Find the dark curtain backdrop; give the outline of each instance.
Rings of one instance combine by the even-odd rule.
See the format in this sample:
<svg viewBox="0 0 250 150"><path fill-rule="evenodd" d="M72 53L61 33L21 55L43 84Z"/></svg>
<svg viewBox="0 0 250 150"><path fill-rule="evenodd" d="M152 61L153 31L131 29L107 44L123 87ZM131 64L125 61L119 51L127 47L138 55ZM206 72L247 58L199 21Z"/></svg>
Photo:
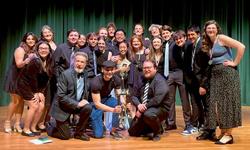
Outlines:
<svg viewBox="0 0 250 150"><path fill-rule="evenodd" d="M101 26L106 26L109 21L114 21L118 28L124 28L127 33L128 38L131 34L134 23L142 23L145 28L145 35L148 36L148 28L151 23L166 24L171 26L175 29L183 29L192 24L197 24L203 27L204 22L211 19L215 19L221 26L224 33L242 42L246 45L246 51L243 59L239 67L241 82L242 105L250 105L249 78L250 72L248 67L250 58L249 47L250 41L249 37L250 33L249 28L249 24L250 18L247 12L247 0L240 0L238 1L228 0L172 0L113 0L50 0L36 1L32 0L14 1L9 0L1 4L0 9L1 24L0 25L0 59L0 86L3 87L5 73L12 59L14 50L19 44L24 33L31 31L40 36L41 27L46 24L50 25L55 30L55 39L56 43L61 43L66 41L66 31L71 28L75 28L82 33L86 34L91 31L96 31ZM9 96L2 90L0 90L0 105L7 105L9 101Z"/></svg>

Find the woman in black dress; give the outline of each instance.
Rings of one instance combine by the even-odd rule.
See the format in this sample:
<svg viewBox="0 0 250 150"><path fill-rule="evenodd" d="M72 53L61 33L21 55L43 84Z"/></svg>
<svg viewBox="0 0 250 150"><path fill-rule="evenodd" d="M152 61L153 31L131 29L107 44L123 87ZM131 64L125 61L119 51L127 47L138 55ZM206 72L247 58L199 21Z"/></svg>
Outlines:
<svg viewBox="0 0 250 150"><path fill-rule="evenodd" d="M52 51L50 46L48 42L44 41L40 41L36 46L36 50L37 56L32 59L28 65L26 65L20 73L16 85L17 92L24 100L27 104L29 108L25 119L23 133L22 131L22 135L27 136L31 136L40 135L40 133L36 128L38 122L42 114L43 108L44 110L44 105L45 99L44 92L49 81L49 80L51 73L51 53Z"/></svg>
<svg viewBox="0 0 250 150"><path fill-rule="evenodd" d="M34 56L35 55L33 49L34 46L37 41L37 38L34 33L30 32L29 32L24 35L20 44L18 48L15 50L11 65L10 66L6 75L4 87L4 91L5 91L10 94L11 102L9 103L7 116L4 123L4 131L9 134L12 130L11 123L12 116L15 114L16 119L15 117L14 131L21 133L22 132L22 128L20 126L21 119L23 111L24 106L24 102L23 100L16 92L15 86L16 80L20 72L23 67L30 63L30 61Z"/></svg>

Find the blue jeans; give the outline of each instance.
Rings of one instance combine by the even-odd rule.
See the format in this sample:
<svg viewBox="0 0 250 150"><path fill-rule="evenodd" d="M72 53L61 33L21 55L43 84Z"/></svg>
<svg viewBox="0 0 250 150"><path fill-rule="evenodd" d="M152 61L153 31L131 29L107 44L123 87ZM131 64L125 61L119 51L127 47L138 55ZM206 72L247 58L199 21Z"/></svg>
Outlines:
<svg viewBox="0 0 250 150"><path fill-rule="evenodd" d="M93 107L90 118L91 118L91 124L93 129L93 133L95 138L102 138L103 136L103 119L102 121L103 114L103 110L97 109L93 103ZM101 100L101 104L102 103L108 106L113 107L117 106L118 104L118 100L112 97L108 97L110 98L105 98ZM118 113L113 113L112 118L112 127L118 127L119 125Z"/></svg>

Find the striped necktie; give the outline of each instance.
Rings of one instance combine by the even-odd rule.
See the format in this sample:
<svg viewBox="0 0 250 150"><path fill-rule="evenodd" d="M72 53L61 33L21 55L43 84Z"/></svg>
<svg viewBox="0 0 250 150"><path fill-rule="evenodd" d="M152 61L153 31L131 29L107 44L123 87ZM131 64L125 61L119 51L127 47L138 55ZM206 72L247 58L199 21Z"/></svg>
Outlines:
<svg viewBox="0 0 250 150"><path fill-rule="evenodd" d="M149 86L149 82L148 82L145 84L144 91L142 99L142 104L146 104L148 100L148 94Z"/></svg>

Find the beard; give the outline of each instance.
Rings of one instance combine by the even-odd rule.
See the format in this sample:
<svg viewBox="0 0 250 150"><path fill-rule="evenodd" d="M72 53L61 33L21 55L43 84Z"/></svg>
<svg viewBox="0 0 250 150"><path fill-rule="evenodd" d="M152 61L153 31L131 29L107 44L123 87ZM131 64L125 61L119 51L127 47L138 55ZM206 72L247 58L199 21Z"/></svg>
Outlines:
<svg viewBox="0 0 250 150"><path fill-rule="evenodd" d="M74 67L76 68L74 68L77 73L81 73L85 70L83 69L81 69Z"/></svg>

